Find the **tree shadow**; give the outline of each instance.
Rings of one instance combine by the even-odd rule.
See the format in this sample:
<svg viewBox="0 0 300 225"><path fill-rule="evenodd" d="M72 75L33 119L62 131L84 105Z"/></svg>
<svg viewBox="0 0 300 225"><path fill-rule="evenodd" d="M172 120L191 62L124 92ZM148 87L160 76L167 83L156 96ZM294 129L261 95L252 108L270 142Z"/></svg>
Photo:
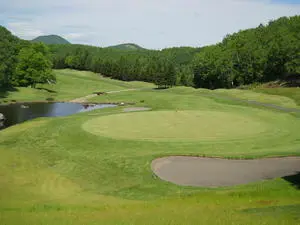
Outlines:
<svg viewBox="0 0 300 225"><path fill-rule="evenodd" d="M292 184L295 188L300 190L300 172L296 173L298 174L282 177L282 178Z"/></svg>
<svg viewBox="0 0 300 225"><path fill-rule="evenodd" d="M0 99L3 98L7 97L10 91L11 92L15 92L19 90L13 87L0 87Z"/></svg>
<svg viewBox="0 0 300 225"><path fill-rule="evenodd" d="M36 89L41 90L48 91L46 92L53 93L57 93L57 92L47 88L36 88Z"/></svg>
<svg viewBox="0 0 300 225"><path fill-rule="evenodd" d="M290 74L286 74L284 78L284 81L287 83L283 86L288 87L300 87L300 73L288 73Z"/></svg>

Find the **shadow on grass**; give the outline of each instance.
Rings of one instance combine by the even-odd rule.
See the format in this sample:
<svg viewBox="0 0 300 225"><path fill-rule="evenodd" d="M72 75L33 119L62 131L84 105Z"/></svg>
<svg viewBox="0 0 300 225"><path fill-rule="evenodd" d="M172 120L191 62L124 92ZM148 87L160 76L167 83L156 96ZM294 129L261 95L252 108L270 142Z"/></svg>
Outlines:
<svg viewBox="0 0 300 225"><path fill-rule="evenodd" d="M57 92L50 89L44 88L35 88L38 90L43 90L48 92L49 93L57 93Z"/></svg>
<svg viewBox="0 0 300 225"><path fill-rule="evenodd" d="M300 213L299 215L300 209L300 204L296 204L292 205L274 206L267 207L245 209L241 211L241 212L254 215L261 217L262 216L267 216L278 217L284 214L285 215L287 215L293 218L294 222L293 224L299 224L300 220Z"/></svg>
<svg viewBox="0 0 300 225"><path fill-rule="evenodd" d="M0 87L0 99L3 98L7 97L10 91L11 92L15 92L19 90L13 87Z"/></svg>
<svg viewBox="0 0 300 225"><path fill-rule="evenodd" d="M300 172L297 173L297 174L289 176L283 177L282 178L290 183L296 188L300 190Z"/></svg>

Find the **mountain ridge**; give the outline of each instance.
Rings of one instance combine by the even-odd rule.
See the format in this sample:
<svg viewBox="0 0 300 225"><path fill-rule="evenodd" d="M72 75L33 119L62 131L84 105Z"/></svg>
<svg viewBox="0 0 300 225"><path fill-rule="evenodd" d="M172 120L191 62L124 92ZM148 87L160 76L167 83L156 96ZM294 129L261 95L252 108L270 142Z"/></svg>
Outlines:
<svg viewBox="0 0 300 225"><path fill-rule="evenodd" d="M108 48L112 48L122 50L144 50L146 49L136 44L132 43L124 43L122 44L115 45L106 47Z"/></svg>
<svg viewBox="0 0 300 225"><path fill-rule="evenodd" d="M58 35L55 35L51 34L53 35L47 35L39 36L35 38L32 40L30 41L35 42L41 42L45 44L72 44L69 41L62 37Z"/></svg>

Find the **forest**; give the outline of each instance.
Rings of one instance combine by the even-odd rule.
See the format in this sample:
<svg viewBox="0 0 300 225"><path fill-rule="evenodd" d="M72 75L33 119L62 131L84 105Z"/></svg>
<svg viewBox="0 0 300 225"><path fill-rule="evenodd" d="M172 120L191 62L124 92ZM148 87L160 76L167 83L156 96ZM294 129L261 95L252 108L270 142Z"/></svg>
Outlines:
<svg viewBox="0 0 300 225"><path fill-rule="evenodd" d="M34 86L38 83L55 82L55 78L51 72L51 68L59 69L64 68L92 71L114 79L129 81L134 80L152 82L159 87L171 87L175 85L193 86L197 88L231 88L254 83L259 83L283 79L288 76L299 77L300 71L300 16L284 17L269 22L266 26L262 24L255 28L240 31L225 37L222 42L215 45L196 48L190 47L177 47L158 50L150 50L142 48L133 50L129 50L117 48L105 48L83 45L72 44L60 45L45 45L41 43L32 43L28 41L20 40L3 27L0 27L0 86L10 85L15 86Z"/></svg>
<svg viewBox="0 0 300 225"><path fill-rule="evenodd" d="M203 48L200 53L196 55L193 60L194 86L201 87L213 89L218 88L228 88L255 83L260 83L282 79L285 80L287 76L293 75L299 79L300 67L300 16L289 17L291 18L284 17L275 21L271 21L267 26L261 25L254 29L245 30L225 37L221 43Z"/></svg>

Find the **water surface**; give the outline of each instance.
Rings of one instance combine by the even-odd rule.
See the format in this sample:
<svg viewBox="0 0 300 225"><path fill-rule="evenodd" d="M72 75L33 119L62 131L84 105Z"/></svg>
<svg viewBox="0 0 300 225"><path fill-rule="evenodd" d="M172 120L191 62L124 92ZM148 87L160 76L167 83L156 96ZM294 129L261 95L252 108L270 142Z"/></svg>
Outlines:
<svg viewBox="0 0 300 225"><path fill-rule="evenodd" d="M114 107L117 105L107 104L89 104L67 103L28 103L24 104L0 105L0 113L5 116L4 126L2 129L25 121L40 117L53 117L66 116L71 115L76 113L85 112L97 109L112 107Z"/></svg>

